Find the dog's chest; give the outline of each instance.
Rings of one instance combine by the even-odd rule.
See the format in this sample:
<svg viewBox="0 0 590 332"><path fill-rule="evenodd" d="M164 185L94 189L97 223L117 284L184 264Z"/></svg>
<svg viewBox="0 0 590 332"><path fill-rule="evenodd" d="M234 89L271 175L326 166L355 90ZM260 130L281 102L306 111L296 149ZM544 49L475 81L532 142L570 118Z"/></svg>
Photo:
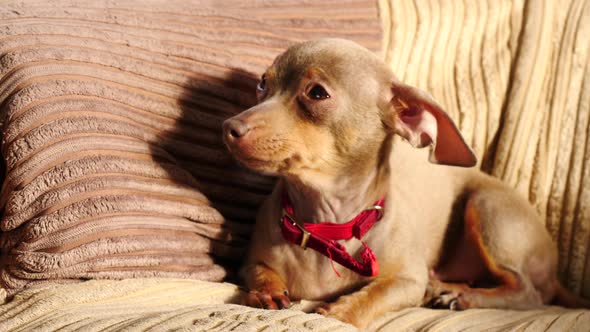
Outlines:
<svg viewBox="0 0 590 332"><path fill-rule="evenodd" d="M283 257L281 266L276 268L280 270L292 298L297 299L320 300L325 300L344 293L348 292L362 283L364 278L327 257L312 249L303 249L298 246L285 243L277 248L277 253ZM361 248L361 243L357 240L352 240L348 241L340 241L347 249L349 253L353 254Z"/></svg>

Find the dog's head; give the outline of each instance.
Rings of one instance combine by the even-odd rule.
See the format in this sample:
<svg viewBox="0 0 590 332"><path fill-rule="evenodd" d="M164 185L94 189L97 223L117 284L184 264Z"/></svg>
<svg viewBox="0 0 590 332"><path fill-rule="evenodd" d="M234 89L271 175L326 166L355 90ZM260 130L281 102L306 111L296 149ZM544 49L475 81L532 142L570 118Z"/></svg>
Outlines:
<svg viewBox="0 0 590 332"><path fill-rule="evenodd" d="M353 42L340 39L321 39L295 45L277 57L272 65L262 76L257 88L259 104L225 121L223 128L224 141L236 159L248 167L267 174L300 175L304 172L335 176L353 170L366 161L375 159L386 138L395 133L403 137L415 147L432 146L431 162L462 166L473 166L476 162L475 157L448 116L427 93L399 82L385 64L370 51Z"/></svg>

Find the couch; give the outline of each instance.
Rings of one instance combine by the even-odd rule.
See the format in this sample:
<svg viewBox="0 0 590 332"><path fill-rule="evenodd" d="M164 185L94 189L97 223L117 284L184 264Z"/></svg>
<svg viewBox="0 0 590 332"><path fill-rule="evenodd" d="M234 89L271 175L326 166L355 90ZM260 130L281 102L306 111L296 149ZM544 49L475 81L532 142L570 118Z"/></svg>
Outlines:
<svg viewBox="0 0 590 332"><path fill-rule="evenodd" d="M219 132L222 121L255 103L254 87L260 74L284 48L298 41L327 36L353 39L381 55L403 81L430 91L454 119L479 158L478 167L512 185L534 205L559 248L559 278L574 293L590 298L590 3L584 0L442 1L433 0L261 1L190 1L168 0L52 1L0 1L0 124L2 128L2 179L0 232L0 331L59 330L120 330L353 331L355 327L308 312L316 304L303 300L288 310L274 311L239 306L241 290L234 275L246 247L257 207L275 182L238 166L224 149ZM590 331L590 311L549 306L537 310L523 311L477 309L460 312L414 308L390 312L371 323L369 331L450 331L465 330Z"/></svg>

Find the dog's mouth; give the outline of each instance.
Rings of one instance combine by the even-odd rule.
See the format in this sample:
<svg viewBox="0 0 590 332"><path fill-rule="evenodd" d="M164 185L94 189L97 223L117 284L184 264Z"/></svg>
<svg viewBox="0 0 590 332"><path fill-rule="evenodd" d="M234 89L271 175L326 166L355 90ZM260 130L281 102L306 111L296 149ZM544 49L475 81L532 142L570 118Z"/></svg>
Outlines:
<svg viewBox="0 0 590 332"><path fill-rule="evenodd" d="M292 167L293 156L287 156L283 158L277 159L273 159L255 156L247 155L243 153L236 151L232 151L232 154L237 161L242 165L250 169L261 173L265 175L276 176L280 174L287 173Z"/></svg>
<svg viewBox="0 0 590 332"><path fill-rule="evenodd" d="M276 161L265 158L252 155L241 149L236 147L232 147L228 146L230 152L233 156L239 163L248 168L259 171L267 171L273 169L276 164Z"/></svg>
<svg viewBox="0 0 590 332"><path fill-rule="evenodd" d="M273 161L260 159L259 158L249 157L243 157L239 158L235 158L245 166L252 169L266 168L273 165L274 163Z"/></svg>
<svg viewBox="0 0 590 332"><path fill-rule="evenodd" d="M224 140L226 147L235 160L245 167L264 174L275 176L280 174L287 173L295 166L297 166L301 163L301 159L299 151L289 140L283 136L275 135L276 136L256 137L250 137L236 141L228 140Z"/></svg>

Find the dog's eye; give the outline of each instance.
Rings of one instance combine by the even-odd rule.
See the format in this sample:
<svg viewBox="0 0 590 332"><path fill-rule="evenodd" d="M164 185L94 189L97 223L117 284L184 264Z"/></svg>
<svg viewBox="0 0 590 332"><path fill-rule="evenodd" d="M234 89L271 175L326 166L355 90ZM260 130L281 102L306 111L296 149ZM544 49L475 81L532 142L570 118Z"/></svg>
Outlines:
<svg viewBox="0 0 590 332"><path fill-rule="evenodd" d="M314 100L322 100L330 98L330 96L327 92L321 85L317 84L316 84L312 86L312 88L308 91L307 96L310 98Z"/></svg>
<svg viewBox="0 0 590 332"><path fill-rule="evenodd" d="M266 76L267 75L263 74L260 81L257 86L257 90L261 92L266 90Z"/></svg>

